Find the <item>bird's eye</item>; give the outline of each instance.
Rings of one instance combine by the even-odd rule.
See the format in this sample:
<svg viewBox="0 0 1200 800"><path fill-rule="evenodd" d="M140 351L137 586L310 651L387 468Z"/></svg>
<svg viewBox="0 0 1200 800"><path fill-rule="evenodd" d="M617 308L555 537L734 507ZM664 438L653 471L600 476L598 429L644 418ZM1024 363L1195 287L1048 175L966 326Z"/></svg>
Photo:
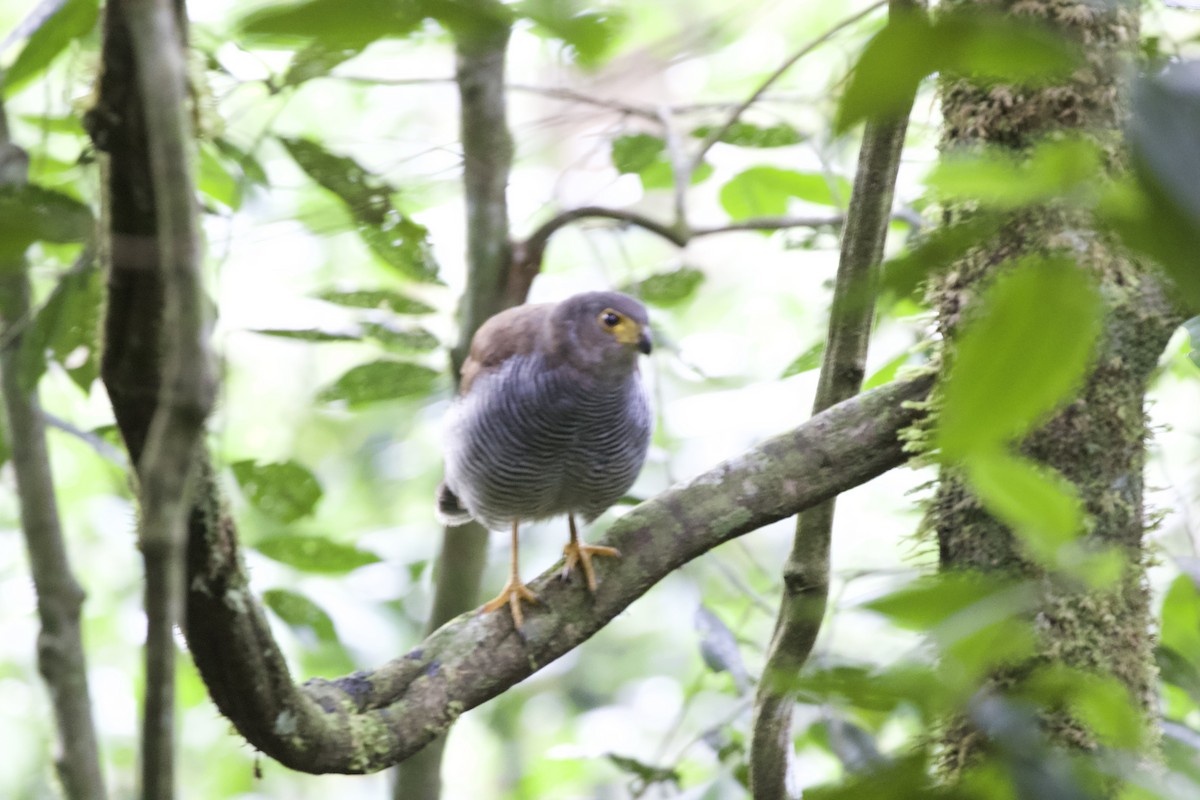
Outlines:
<svg viewBox="0 0 1200 800"><path fill-rule="evenodd" d="M600 320L607 328L615 328L620 323L621 319L619 314L610 310L605 310L600 316Z"/></svg>

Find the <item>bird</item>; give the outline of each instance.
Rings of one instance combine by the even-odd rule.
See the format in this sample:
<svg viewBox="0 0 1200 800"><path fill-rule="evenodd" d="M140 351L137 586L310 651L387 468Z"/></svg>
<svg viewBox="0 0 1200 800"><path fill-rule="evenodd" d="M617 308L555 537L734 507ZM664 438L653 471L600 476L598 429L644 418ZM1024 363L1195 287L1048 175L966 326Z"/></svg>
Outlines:
<svg viewBox="0 0 1200 800"><path fill-rule="evenodd" d="M459 392L447 413L444 435L445 474L437 494L436 514L444 525L462 525L473 518L491 530L511 530L510 576L501 593L481 608L488 613L508 605L517 630L523 628L522 602L539 603L537 595L520 580L518 565L518 523L567 515L570 539L565 549L564 579L579 565L590 593L598 588L592 556L620 557L616 548L585 544L578 535L576 516L588 524L626 493L643 467L654 424L638 364L638 354L650 355L652 347L647 310L639 300L613 290L578 293L557 303L526 304L505 310L486 320L475 333L462 368Z"/></svg>

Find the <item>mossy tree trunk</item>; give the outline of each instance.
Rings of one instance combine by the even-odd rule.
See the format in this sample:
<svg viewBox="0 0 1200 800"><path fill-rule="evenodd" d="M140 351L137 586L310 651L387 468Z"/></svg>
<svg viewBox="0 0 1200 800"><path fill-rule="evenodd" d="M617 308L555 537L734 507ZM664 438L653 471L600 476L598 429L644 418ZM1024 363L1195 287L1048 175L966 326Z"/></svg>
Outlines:
<svg viewBox="0 0 1200 800"><path fill-rule="evenodd" d="M1060 206L1045 206L1013 212L994 239L962 260L930 289L940 326L951 352L963 318L970 318L972 301L1009 259L1025 255L1068 255L1097 278L1106 304L1104 325L1090 374L1077 398L1021 444L1022 453L1057 470L1077 487L1089 517L1088 543L1114 548L1124 556L1121 576L1110 588L1089 589L1050 574L1024 555L1010 530L987 514L953 468L943 468L928 520L937 536L942 570L1006 571L1036 581L1042 591L1034 620L1038 662L1053 662L1119 679L1150 722L1155 702L1152 620L1145 574L1143 476L1147 430L1144 403L1146 388L1168 338L1181 320L1153 272L1128 257L1085 212ZM1137 4L1125 0L1105 5L1059 0L1023 0L980 3L969 0L946 0L941 7L986 6L1023 17L1044 20L1083 45L1088 64L1066 83L1035 89L977 85L962 78L944 78L941 90L944 118L943 148L947 151L986 145L1003 147L1019 154L1037 142L1064 134L1088 137L1101 144L1113 171L1121 169L1120 130L1127 105L1122 81L1135 56L1139 26ZM984 752L988 742L966 719L951 724L945 734L942 768L951 781ZM1065 713L1044 716L1046 733L1055 744L1088 749L1096 746L1092 733ZM970 211L953 207L946 212L951 221Z"/></svg>

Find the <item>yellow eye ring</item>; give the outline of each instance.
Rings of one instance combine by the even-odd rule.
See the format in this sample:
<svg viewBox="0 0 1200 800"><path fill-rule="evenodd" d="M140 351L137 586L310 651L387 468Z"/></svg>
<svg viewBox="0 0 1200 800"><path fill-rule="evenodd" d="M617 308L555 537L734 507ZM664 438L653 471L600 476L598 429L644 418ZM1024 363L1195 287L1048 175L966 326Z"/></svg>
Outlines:
<svg viewBox="0 0 1200 800"><path fill-rule="evenodd" d="M605 327L611 330L616 328L620 325L624 318L620 313L610 309L605 309L598 317L599 322Z"/></svg>

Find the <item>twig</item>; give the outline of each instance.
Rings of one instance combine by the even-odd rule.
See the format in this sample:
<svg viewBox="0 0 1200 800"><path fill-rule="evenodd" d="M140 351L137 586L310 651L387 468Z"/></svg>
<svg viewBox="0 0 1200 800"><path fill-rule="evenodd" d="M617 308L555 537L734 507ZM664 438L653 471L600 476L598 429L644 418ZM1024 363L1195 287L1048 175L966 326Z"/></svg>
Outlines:
<svg viewBox="0 0 1200 800"><path fill-rule="evenodd" d="M87 444L103 458L124 469L128 467L128 460L124 452L96 434L81 428L66 420L48 412L43 412L44 421L49 427L57 429L77 438Z"/></svg>
<svg viewBox="0 0 1200 800"><path fill-rule="evenodd" d="M147 617L146 692L142 734L142 797L164 800L174 797L174 680L175 662L174 625L182 619L184 591L184 552L190 476L216 389L206 342L208 330L204 317L194 185L190 164L191 122L187 107L187 64L181 19L177 19L174 0L117 0L109 8L122 6L132 46L145 121L156 217L158 268L162 279L165 318L172 322L162 328L163 380L143 453L137 461L142 512L141 544L146 570L145 604Z"/></svg>
<svg viewBox="0 0 1200 800"><path fill-rule="evenodd" d="M45 420L36 388L24 389L18 376L22 337L21 332L29 315L30 286L24 256L17 256L12 263L0 263L0 323L5 331L0 349L0 387L2 391L23 530L36 596L41 629L37 648L39 670L49 690L56 719L60 751L55 763L67 800L104 800L106 794L93 721L80 619L84 593L71 570L60 522L45 433ZM0 98L0 184L24 184L28 159L24 152L9 141L6 115Z"/></svg>
<svg viewBox="0 0 1200 800"><path fill-rule="evenodd" d="M908 114L907 110L894 120L869 122L865 131L843 236L840 261L835 283L827 342L813 408L814 415L860 392L874 312L874 300ZM835 501L832 497L800 515L792 548L783 570L783 597L755 703L750 762L751 791L756 800L786 798L786 775L792 750L791 739L793 696L788 689L810 655L824 617L829 589L829 557ZM891 13L910 7L912 0L890 0Z"/></svg>
<svg viewBox="0 0 1200 800"><path fill-rule="evenodd" d="M859 12L841 21L811 41L783 62L773 73L764 80L754 92L730 112L723 123L712 130L705 138L691 160L689 175L697 169L710 149L728 132L746 110L761 98L768 88L800 60L839 33L887 4L888 0L879 0Z"/></svg>

